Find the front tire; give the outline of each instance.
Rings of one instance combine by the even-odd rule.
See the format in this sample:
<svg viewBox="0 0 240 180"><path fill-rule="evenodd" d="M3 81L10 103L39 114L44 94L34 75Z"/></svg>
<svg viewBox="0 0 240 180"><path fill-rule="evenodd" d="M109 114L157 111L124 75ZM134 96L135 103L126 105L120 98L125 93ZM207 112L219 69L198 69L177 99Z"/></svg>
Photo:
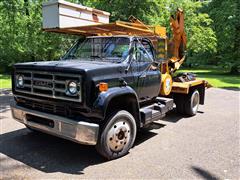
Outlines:
<svg viewBox="0 0 240 180"><path fill-rule="evenodd" d="M130 148L132 147L136 137L137 128L136 126L136 122L133 116L128 112L124 110L122 110L115 113L109 118L108 118L107 122L102 131L102 132L99 137L98 142L96 146L97 151L103 156L109 160L118 158L123 156L127 154Z"/></svg>

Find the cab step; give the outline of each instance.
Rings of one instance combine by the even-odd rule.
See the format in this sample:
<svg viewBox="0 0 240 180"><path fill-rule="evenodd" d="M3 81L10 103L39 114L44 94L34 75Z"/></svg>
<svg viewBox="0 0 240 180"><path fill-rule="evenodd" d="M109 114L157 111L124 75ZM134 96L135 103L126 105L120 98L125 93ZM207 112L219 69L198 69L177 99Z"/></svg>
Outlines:
<svg viewBox="0 0 240 180"><path fill-rule="evenodd" d="M144 125L151 123L151 122L159 120L164 117L167 112L173 109L173 99L169 98L159 97L157 97L154 103L148 106L144 107L140 109L141 117L141 121L143 124Z"/></svg>

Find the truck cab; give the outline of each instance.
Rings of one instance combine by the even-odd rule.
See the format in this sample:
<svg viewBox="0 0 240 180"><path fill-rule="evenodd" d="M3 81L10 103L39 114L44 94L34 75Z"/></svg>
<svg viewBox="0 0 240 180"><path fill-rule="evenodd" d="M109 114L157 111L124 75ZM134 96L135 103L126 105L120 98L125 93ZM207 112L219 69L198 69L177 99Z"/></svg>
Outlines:
<svg viewBox="0 0 240 180"><path fill-rule="evenodd" d="M113 73L112 71L113 69L102 70L103 75L100 81L108 83L109 88L116 86L116 81L119 81L126 85L130 87L136 92L139 102L143 102L151 99L159 95L160 88L159 83L161 80L161 74L159 68L154 64L156 55L152 44L150 40L146 38L130 36L121 36L101 37L98 36L94 37L89 37L83 40L78 40L72 48L63 56L63 60L68 61L72 61L77 60L81 62L82 61L93 63L105 63L103 62L114 64L117 71ZM100 82L95 82L96 85Z"/></svg>

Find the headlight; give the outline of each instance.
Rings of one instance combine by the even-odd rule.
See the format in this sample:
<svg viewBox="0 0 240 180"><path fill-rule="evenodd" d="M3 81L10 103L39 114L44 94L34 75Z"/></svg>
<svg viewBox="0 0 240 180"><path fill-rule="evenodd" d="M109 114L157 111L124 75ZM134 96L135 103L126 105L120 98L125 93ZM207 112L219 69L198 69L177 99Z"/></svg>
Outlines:
<svg viewBox="0 0 240 180"><path fill-rule="evenodd" d="M16 79L16 83L17 87L23 87L24 85L24 79L23 75L18 75Z"/></svg>
<svg viewBox="0 0 240 180"><path fill-rule="evenodd" d="M67 90L70 94L71 95L75 95L78 91L78 86L76 82L72 81L71 81L68 83Z"/></svg>

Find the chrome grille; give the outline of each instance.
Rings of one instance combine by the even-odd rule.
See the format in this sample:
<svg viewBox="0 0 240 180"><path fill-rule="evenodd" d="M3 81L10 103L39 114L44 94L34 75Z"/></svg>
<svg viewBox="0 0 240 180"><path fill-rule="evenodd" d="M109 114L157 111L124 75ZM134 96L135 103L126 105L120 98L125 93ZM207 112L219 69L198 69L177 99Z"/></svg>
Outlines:
<svg viewBox="0 0 240 180"><path fill-rule="evenodd" d="M24 86L23 87L19 87L15 86L15 90L18 92L20 92L35 95L47 97L58 99L81 102L81 95L82 91L81 86L81 78L79 75L73 74L63 74L52 72L38 71L18 70L15 73L15 77L19 75L23 75L24 82ZM69 81L76 81L79 86L79 93L75 95L72 96L66 95L66 87ZM15 84L16 86L16 78L15 79Z"/></svg>

